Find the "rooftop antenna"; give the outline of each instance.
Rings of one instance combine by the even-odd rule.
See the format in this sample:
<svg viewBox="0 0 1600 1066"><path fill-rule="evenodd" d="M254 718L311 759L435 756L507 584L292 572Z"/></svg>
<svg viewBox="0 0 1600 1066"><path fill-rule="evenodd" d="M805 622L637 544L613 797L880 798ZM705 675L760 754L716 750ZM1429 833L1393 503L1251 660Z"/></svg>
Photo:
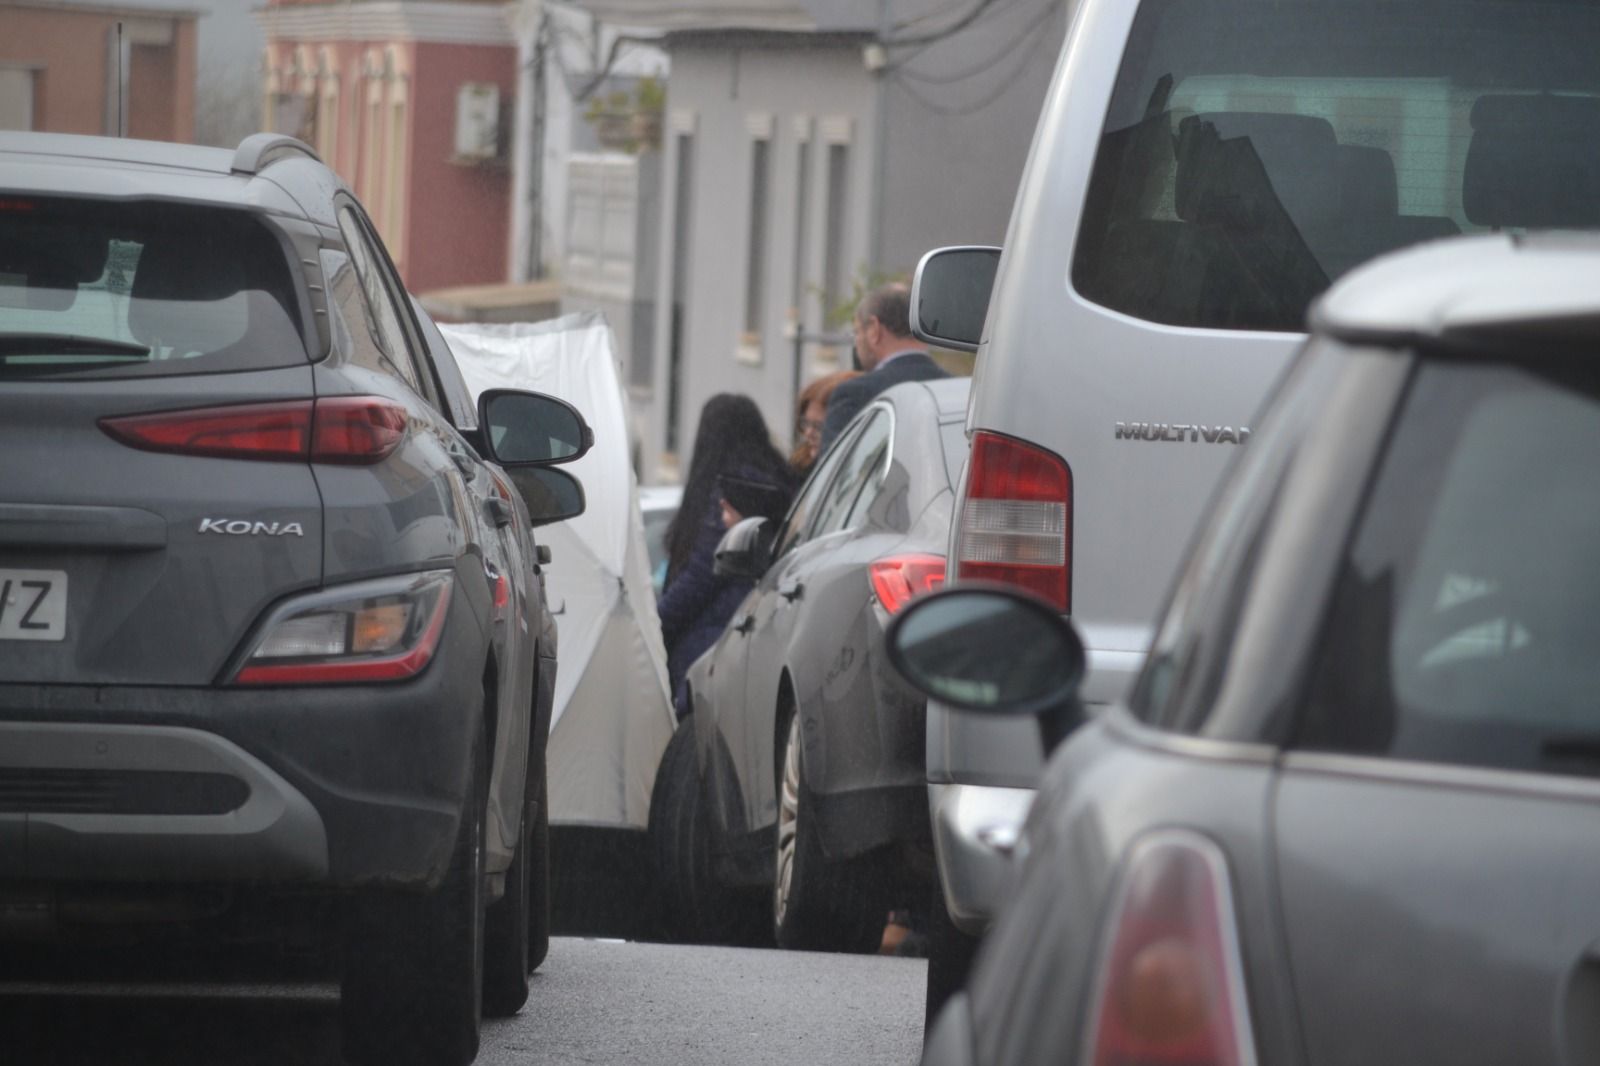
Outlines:
<svg viewBox="0 0 1600 1066"><path fill-rule="evenodd" d="M126 82L123 70L124 43L123 38L124 23L120 19L117 23L117 73L118 95L118 137L126 137L126 105L125 100Z"/></svg>

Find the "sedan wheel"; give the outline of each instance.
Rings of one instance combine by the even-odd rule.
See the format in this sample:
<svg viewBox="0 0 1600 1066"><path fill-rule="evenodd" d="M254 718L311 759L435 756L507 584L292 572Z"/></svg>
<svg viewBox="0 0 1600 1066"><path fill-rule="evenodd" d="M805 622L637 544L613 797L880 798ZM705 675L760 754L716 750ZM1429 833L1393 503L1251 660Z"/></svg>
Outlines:
<svg viewBox="0 0 1600 1066"><path fill-rule="evenodd" d="M868 953L877 950L887 915L887 882L873 853L833 862L825 857L805 781L799 713L791 713L786 728L780 778L773 897L774 932L780 947L802 950Z"/></svg>

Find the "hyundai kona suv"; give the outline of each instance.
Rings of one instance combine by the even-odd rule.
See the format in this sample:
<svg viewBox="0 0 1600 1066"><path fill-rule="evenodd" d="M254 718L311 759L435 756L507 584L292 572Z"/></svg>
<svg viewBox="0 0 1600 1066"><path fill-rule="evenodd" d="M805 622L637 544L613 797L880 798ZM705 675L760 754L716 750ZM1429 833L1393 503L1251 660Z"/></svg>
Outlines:
<svg viewBox="0 0 1600 1066"><path fill-rule="evenodd" d="M261 935L248 919L260 898L308 900L342 936L342 1010L347 1056L360 1063L466 1063L476 1054L479 1013L508 1014L522 1005L548 937L544 750L556 654L530 527L582 508L575 481L549 465L579 456L592 439L580 415L553 397L500 390L471 403L437 330L413 306L361 205L303 143L262 133L229 150L85 137L4 133L0 138L0 892L0 938L72 944L128 915L215 933Z"/></svg>

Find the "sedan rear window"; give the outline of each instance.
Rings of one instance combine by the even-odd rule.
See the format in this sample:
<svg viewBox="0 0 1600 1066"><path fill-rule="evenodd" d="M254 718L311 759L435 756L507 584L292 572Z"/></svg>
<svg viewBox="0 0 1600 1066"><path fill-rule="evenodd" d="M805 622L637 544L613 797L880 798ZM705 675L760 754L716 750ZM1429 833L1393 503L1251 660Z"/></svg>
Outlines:
<svg viewBox="0 0 1600 1066"><path fill-rule="evenodd" d="M1594 365L1540 370L1447 363L1424 366L1411 387L1339 582L1301 740L1304 747L1407 759L1600 776L1600 477L1600 369Z"/></svg>
<svg viewBox="0 0 1600 1066"><path fill-rule="evenodd" d="M262 222L241 211L190 206L9 197L0 200L0 377L53 378L155 376L282 367L307 362L295 290L283 245Z"/></svg>
<svg viewBox="0 0 1600 1066"><path fill-rule="evenodd" d="M1600 227L1600 44L1600 10L1593 4L1419 2L1313 3L1254 0L1145 0L1131 31L1095 162L1072 268L1077 291L1107 307L1157 323L1208 328L1298 331L1308 305L1335 278L1373 256L1427 239L1490 230Z"/></svg>

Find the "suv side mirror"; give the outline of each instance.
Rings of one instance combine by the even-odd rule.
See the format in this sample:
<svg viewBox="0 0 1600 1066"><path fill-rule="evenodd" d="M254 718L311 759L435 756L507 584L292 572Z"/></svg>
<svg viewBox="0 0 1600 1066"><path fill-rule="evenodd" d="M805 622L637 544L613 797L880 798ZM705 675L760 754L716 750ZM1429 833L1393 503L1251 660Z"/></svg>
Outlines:
<svg viewBox="0 0 1600 1066"><path fill-rule="evenodd" d="M1009 588L962 586L918 598L894 617L884 635L889 661L913 688L928 697L967 711L1000 716L1035 715L1047 754L1085 719L1077 694L1086 669L1086 652L1070 623L1043 601Z"/></svg>
<svg viewBox="0 0 1600 1066"><path fill-rule="evenodd" d="M541 466L513 466L506 469L506 475L522 497L527 509L532 527L537 527L575 517L586 510L586 497L580 481L568 472Z"/></svg>
<svg viewBox="0 0 1600 1066"><path fill-rule="evenodd" d="M1002 249L989 246L956 246L934 250L924 255L916 270L910 296L912 333L932 345L956 350L974 352L979 345Z"/></svg>
<svg viewBox="0 0 1600 1066"><path fill-rule="evenodd" d="M757 579L763 575L771 564L772 524L766 517L754 516L742 520L729 528L718 545L715 554L714 571L718 576Z"/></svg>
<svg viewBox="0 0 1600 1066"><path fill-rule="evenodd" d="M491 389L482 393L478 400L478 419L481 435L492 460L506 468L521 465L557 465L578 459L593 446L593 433L579 412L569 403L544 394L514 389Z"/></svg>

